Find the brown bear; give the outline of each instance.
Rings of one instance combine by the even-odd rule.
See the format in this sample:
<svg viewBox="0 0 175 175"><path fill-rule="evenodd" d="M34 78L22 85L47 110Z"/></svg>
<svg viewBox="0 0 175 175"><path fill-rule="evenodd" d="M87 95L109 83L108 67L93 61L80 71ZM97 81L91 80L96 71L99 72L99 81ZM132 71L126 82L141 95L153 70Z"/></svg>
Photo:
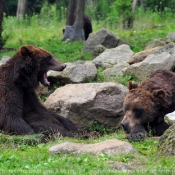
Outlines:
<svg viewBox="0 0 175 175"><path fill-rule="evenodd" d="M159 70L151 75L149 79L145 81L140 85L129 82L129 91L126 96L124 100L123 106L124 116L121 124L126 132L128 133L128 139L134 141L138 141L143 140L146 135L150 130L152 135L158 136L162 135L169 126L164 120L164 116L168 113L175 111L175 73L165 70Z"/></svg>
<svg viewBox="0 0 175 175"><path fill-rule="evenodd" d="M52 70L58 71L62 71L66 66L60 63L48 52L43 49L33 46L21 46L17 52L7 63L0 67L0 129L6 133L21 135L29 134L38 133L50 134L59 133L64 136L72 136L77 130L76 126L72 122L65 118L49 111L40 103L37 97L34 89L38 86L39 82L45 86L49 86L49 82L46 75L47 71Z"/></svg>

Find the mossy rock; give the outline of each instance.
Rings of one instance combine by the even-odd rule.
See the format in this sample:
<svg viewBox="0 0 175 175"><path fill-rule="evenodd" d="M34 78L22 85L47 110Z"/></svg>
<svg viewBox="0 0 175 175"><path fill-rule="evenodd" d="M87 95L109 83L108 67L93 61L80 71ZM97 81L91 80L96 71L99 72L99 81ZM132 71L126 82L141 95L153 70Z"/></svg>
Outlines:
<svg viewBox="0 0 175 175"><path fill-rule="evenodd" d="M160 137L158 145L158 149L159 153L167 155L173 155L174 157L175 153L175 125L173 125L168 129L166 130L164 134Z"/></svg>

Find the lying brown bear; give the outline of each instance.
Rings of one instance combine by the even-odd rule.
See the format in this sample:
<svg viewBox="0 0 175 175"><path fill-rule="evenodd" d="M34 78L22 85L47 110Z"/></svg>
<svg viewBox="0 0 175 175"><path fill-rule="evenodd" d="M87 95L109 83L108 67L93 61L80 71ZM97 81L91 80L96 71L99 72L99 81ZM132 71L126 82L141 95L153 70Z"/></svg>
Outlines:
<svg viewBox="0 0 175 175"><path fill-rule="evenodd" d="M175 73L165 70L158 70L150 76L151 77L140 85L134 84L131 82L129 82L129 91L124 100L123 106L124 114L123 121L122 119L121 124L126 132L128 133L128 139L132 141L139 141L143 139L151 129L151 134L158 136L162 135L169 126L164 120L165 114L175 111Z"/></svg>

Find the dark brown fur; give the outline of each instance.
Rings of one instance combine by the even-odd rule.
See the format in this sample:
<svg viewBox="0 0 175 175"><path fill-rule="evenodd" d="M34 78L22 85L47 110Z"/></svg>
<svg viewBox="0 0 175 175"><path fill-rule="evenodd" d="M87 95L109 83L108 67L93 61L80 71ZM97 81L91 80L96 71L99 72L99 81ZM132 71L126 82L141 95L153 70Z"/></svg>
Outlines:
<svg viewBox="0 0 175 175"><path fill-rule="evenodd" d="M58 133L58 132L64 136L72 136L77 130L73 123L67 119L61 116L55 114L47 110L39 101L35 93L34 89L38 86L39 82L46 86L50 84L44 76L48 70L52 70L61 71L66 67L54 59L52 55L48 52L40 48L33 46L22 46L16 54L4 65L0 69L0 129L7 133L20 135L36 133L42 133L49 134Z"/></svg>
<svg viewBox="0 0 175 175"><path fill-rule="evenodd" d="M153 134L158 136L163 134L163 132L170 126L164 122L164 118L165 114L175 111L175 73L170 71L162 70L158 70L150 76L151 77L140 85L129 83L129 91L124 100L123 107L124 111L124 115L123 119L121 123L125 131L129 134L128 137L129 140L134 140L139 141L143 139L147 133L150 128Z"/></svg>

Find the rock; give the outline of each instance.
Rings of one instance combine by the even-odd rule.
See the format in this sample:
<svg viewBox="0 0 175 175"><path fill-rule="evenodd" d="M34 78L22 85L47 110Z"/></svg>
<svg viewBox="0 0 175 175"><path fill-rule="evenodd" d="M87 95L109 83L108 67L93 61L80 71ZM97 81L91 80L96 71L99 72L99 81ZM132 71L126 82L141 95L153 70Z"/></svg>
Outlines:
<svg viewBox="0 0 175 175"><path fill-rule="evenodd" d="M167 37L170 41L174 42L175 40L175 32L170 32L172 33L168 33Z"/></svg>
<svg viewBox="0 0 175 175"><path fill-rule="evenodd" d="M101 45L105 47L106 48L114 48L122 44L127 44L127 43L123 41L117 36L109 30L103 28L99 30L95 33L91 33L85 43L85 45L83 49L83 52L88 52L92 53L96 52L94 50L97 45Z"/></svg>
<svg viewBox="0 0 175 175"><path fill-rule="evenodd" d="M116 65L115 65L111 68L109 68L103 71L104 76L109 77L115 77L119 74L122 74L122 70L127 67L129 66L129 64L125 62L121 63L120 63Z"/></svg>
<svg viewBox="0 0 175 175"><path fill-rule="evenodd" d="M0 61L0 66L6 63L11 57L7 56L3 56L1 60Z"/></svg>
<svg viewBox="0 0 175 175"><path fill-rule="evenodd" d="M62 72L56 71L49 71L47 74L49 81L54 82L60 81L65 84L68 83L80 83L84 82L88 79L89 80L94 80L96 76L97 72L97 68L96 68L95 64L90 61L76 61L78 62L70 63L66 63L67 67Z"/></svg>
<svg viewBox="0 0 175 175"><path fill-rule="evenodd" d="M160 39L155 39L147 43L145 49L143 50L146 50L160 46L163 46L171 42L169 41L171 40L169 40L165 38L166 39L162 38L158 38Z"/></svg>
<svg viewBox="0 0 175 175"><path fill-rule="evenodd" d="M36 93L38 97L43 96L41 95L47 96L48 94L48 87L47 86L43 86L40 82L39 85L35 90Z"/></svg>
<svg viewBox="0 0 175 175"><path fill-rule="evenodd" d="M128 89L122 85L112 82L107 82L105 83L92 83L74 84L70 84L63 87L57 89L54 93L50 95L44 103L45 106L49 109L56 112L72 121L77 127L81 129L85 129L91 125L95 120L103 124L117 128L119 127L121 119L123 116L122 104L125 96L128 91Z"/></svg>
<svg viewBox="0 0 175 175"><path fill-rule="evenodd" d="M175 43L170 43L164 46L159 48L158 48L151 54L142 61L143 62L132 64L132 65L128 67L123 69L123 73L136 75L135 76L141 81L143 81L147 79L150 75L152 73L157 70L173 70L175 65Z"/></svg>
<svg viewBox="0 0 175 175"><path fill-rule="evenodd" d="M133 170L133 168L129 165L125 163L113 161L109 161L107 162L110 167L115 170L122 172L129 172Z"/></svg>
<svg viewBox="0 0 175 175"><path fill-rule="evenodd" d="M158 146L158 150L161 155L175 156L175 145L174 147L175 143L175 125L173 125L169 127L160 138L159 141Z"/></svg>
<svg viewBox="0 0 175 175"><path fill-rule="evenodd" d="M131 65L132 64L137 63L142 61L149 55L154 52L154 50L158 48L159 47L154 47L156 48L153 48L143 51L136 53L130 58L127 60L127 63Z"/></svg>
<svg viewBox="0 0 175 175"><path fill-rule="evenodd" d="M97 57L99 55L105 51L106 49L103 45L99 44L100 45L96 45L94 48L93 56Z"/></svg>
<svg viewBox="0 0 175 175"><path fill-rule="evenodd" d="M52 146L49 150L49 151L52 155L57 153L58 154L71 154L69 153L78 154L88 153L95 154L99 154L103 153L108 155L111 156L121 154L137 153L137 152L131 144L127 142L116 140L118 139L113 139L109 140L103 141L99 143L90 144L74 143L70 142L66 142Z"/></svg>
<svg viewBox="0 0 175 175"><path fill-rule="evenodd" d="M169 124L170 125L171 125L175 124L175 110L174 112L166 114L165 117L165 122Z"/></svg>
<svg viewBox="0 0 175 175"><path fill-rule="evenodd" d="M106 49L103 53L96 57L93 61L94 64L95 62L96 67L99 67L108 68L112 67L117 64L122 62L126 62L134 53L130 48L128 45L124 44L122 45L121 45L115 48L111 49Z"/></svg>

